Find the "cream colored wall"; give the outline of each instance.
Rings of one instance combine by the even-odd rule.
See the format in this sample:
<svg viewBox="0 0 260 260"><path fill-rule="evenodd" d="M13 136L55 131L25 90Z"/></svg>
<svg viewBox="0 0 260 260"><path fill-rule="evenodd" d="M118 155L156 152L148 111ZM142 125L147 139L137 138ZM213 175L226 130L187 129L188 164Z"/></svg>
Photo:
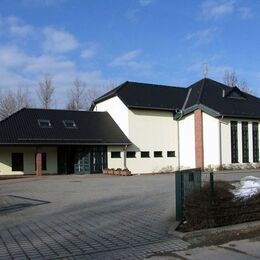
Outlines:
<svg viewBox="0 0 260 260"><path fill-rule="evenodd" d="M213 117L205 113L203 113L203 138L204 158L204 167L206 168L210 168L208 167L214 168L219 167L220 163L220 146L219 125L219 119Z"/></svg>
<svg viewBox="0 0 260 260"><path fill-rule="evenodd" d="M97 104L96 105L93 110L96 111L107 111L114 120L125 134L127 137L129 133L129 126L128 109L122 101L116 96L101 102Z"/></svg>
<svg viewBox="0 0 260 260"><path fill-rule="evenodd" d="M122 146L108 146L107 149L108 154L107 155L108 167L109 169L114 168L114 169L121 168L121 169L125 168L124 163L124 147ZM121 158L111 158L111 152L113 151L119 151L121 156Z"/></svg>
<svg viewBox="0 0 260 260"><path fill-rule="evenodd" d="M178 141L177 132L177 122L173 118L172 112L159 111L145 110L133 109L129 111L129 139L134 144L127 148L127 151L136 151L136 158L127 158L126 163L128 168L134 173L149 173L175 170L177 167ZM150 158L141 158L141 151L150 151ZM154 151L162 151L163 157L158 158L154 158ZM176 157L167 157L167 151L175 151Z"/></svg>
<svg viewBox="0 0 260 260"><path fill-rule="evenodd" d="M31 174L35 174L35 154L36 150L35 147L0 147L0 175L14 175ZM44 173L42 174L53 174L57 173L57 149L54 147L42 147L40 152L46 152L47 156L47 170L42 172ZM12 171L11 154L13 153L23 153L24 155L24 171Z"/></svg>
<svg viewBox="0 0 260 260"><path fill-rule="evenodd" d="M195 131L194 118L194 114L190 114L190 115L183 117L179 122L179 140L180 154L179 152L180 158L180 168L195 168Z"/></svg>

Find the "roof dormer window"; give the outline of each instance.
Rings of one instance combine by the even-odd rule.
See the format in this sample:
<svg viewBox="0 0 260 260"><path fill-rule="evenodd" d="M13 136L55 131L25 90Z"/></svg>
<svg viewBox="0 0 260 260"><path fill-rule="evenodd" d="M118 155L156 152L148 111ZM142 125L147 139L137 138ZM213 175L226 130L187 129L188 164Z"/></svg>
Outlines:
<svg viewBox="0 0 260 260"><path fill-rule="evenodd" d="M39 126L42 128L51 128L52 126L50 120L43 119L39 119L38 122Z"/></svg>
<svg viewBox="0 0 260 260"><path fill-rule="evenodd" d="M66 129L67 128L73 129L77 128L77 126L74 120L63 120L63 123Z"/></svg>

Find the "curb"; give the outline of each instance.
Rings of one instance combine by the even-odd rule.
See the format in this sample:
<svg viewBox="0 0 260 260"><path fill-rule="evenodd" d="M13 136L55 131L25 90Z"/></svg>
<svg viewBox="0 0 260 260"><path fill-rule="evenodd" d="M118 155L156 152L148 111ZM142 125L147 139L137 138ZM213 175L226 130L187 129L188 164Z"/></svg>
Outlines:
<svg viewBox="0 0 260 260"><path fill-rule="evenodd" d="M176 229L179 224L179 222L174 222L172 226L169 228L168 233L182 239L196 238L197 237L208 235L214 235L223 233L231 231L237 231L244 232L255 231L256 229L260 229L260 221L252 221L254 222L250 222L232 225L220 227L205 229L188 232L183 233L185 232L176 231Z"/></svg>

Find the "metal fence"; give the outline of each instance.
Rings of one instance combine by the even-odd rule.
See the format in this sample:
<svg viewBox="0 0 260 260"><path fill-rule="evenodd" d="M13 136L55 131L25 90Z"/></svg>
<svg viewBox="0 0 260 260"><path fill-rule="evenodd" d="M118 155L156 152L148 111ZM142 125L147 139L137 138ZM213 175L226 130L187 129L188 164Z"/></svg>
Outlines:
<svg viewBox="0 0 260 260"><path fill-rule="evenodd" d="M213 178L215 177L213 173L201 173L199 169L193 169L191 170L183 171L176 173L176 220L182 223L180 227L185 231L195 230L205 228L217 227L222 226L247 222L256 220L260 220L260 178L252 177L245 177L236 181L227 181Z"/></svg>

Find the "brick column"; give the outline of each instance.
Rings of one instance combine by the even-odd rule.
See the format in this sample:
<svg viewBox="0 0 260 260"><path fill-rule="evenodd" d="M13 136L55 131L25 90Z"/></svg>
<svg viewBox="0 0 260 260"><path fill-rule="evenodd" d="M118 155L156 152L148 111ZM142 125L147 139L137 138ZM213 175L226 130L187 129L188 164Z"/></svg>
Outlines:
<svg viewBox="0 0 260 260"><path fill-rule="evenodd" d="M204 158L203 139L203 118L202 111L199 109L194 112L195 122L195 154L196 168L201 168L203 171L204 169Z"/></svg>
<svg viewBox="0 0 260 260"><path fill-rule="evenodd" d="M36 148L36 159L35 157L36 163L36 174L37 176L41 176L42 174L42 154L39 149L40 148Z"/></svg>

